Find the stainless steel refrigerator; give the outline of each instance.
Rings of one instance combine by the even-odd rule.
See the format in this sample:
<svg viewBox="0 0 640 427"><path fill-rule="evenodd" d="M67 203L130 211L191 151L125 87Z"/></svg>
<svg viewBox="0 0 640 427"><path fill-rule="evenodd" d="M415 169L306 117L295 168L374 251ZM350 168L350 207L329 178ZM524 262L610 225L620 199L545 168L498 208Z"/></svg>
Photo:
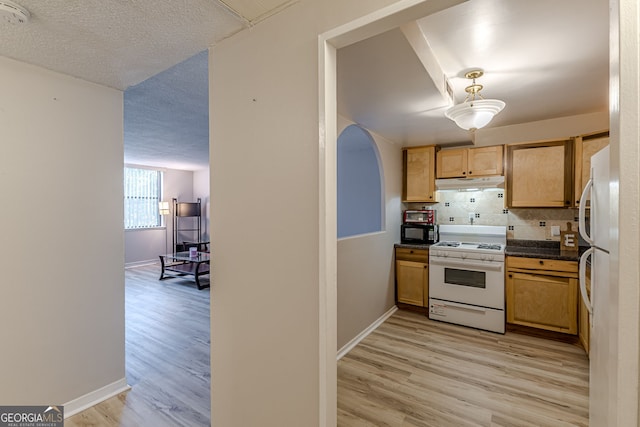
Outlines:
<svg viewBox="0 0 640 427"><path fill-rule="evenodd" d="M616 417L612 402L615 402L615 382L617 367L615 347L616 322L617 314L610 311L612 288L617 285L610 282L610 269L609 258L611 230L609 224L610 210L609 147L605 147L591 157L591 175L580 200L579 219L580 234L590 247L580 258L580 289L582 298L589 312L590 326L589 348L590 366L590 426L605 426ZM591 291L588 297L585 282L588 265L590 265Z"/></svg>

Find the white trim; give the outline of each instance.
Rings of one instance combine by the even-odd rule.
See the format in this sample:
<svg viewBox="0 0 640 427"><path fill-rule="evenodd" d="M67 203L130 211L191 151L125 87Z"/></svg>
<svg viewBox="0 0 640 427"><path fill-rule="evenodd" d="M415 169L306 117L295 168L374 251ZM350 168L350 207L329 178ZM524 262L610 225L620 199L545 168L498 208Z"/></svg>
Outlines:
<svg viewBox="0 0 640 427"><path fill-rule="evenodd" d="M319 280L319 427L332 427L337 425L337 365L335 358L337 343L337 175L337 84L336 49L321 36L318 41L319 85L319 143L318 147L319 177Z"/></svg>
<svg viewBox="0 0 640 427"><path fill-rule="evenodd" d="M160 264L158 260L154 259L149 259L151 260L146 260L127 263L125 265L125 269L135 268L150 265L158 265Z"/></svg>
<svg viewBox="0 0 640 427"><path fill-rule="evenodd" d="M640 352L639 329L640 321L639 292L640 268L638 264L640 249L639 205L640 191L638 165L640 154L638 143L640 124L640 107L638 102L640 69L639 64L638 38L640 34L640 23L638 19L640 8L636 0L615 0L609 3L613 7L610 13L610 126L611 134L610 185L611 207L610 224L610 293L612 301L608 310L615 329L607 354L615 368L613 372L609 371L609 409L605 424L623 427L638 426L639 400Z"/></svg>
<svg viewBox="0 0 640 427"><path fill-rule="evenodd" d="M126 382L126 378L123 378L117 381L72 400L64 404L64 414L66 419L95 405L131 388Z"/></svg>
<svg viewBox="0 0 640 427"><path fill-rule="evenodd" d="M342 237L337 239L337 242L345 241L346 240L350 240L369 237L377 235L386 234L388 230L380 230L382 231L378 231L366 233L355 235Z"/></svg>
<svg viewBox="0 0 640 427"><path fill-rule="evenodd" d="M158 171L162 172L166 172L168 168L164 167L163 167L144 165L128 163L125 163L123 167L127 168L144 169Z"/></svg>
<svg viewBox="0 0 640 427"><path fill-rule="evenodd" d="M337 354L337 360L339 360L343 357L365 338L375 330L398 310L398 307L394 305L394 306L375 321L359 334L341 348Z"/></svg>

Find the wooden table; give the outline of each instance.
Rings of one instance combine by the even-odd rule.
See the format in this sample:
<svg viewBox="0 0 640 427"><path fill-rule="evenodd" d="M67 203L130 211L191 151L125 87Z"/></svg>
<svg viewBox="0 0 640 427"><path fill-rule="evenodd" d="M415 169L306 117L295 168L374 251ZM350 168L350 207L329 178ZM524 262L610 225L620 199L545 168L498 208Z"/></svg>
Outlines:
<svg viewBox="0 0 640 427"><path fill-rule="evenodd" d="M206 252L197 252L197 256L190 256L189 252L177 252L172 254L165 254L159 256L161 263L161 273L160 280L168 278L177 277L185 275L193 275L198 289L202 289L210 285L202 286L200 283L199 276L210 274L210 254ZM171 275L166 275L167 272L178 273Z"/></svg>

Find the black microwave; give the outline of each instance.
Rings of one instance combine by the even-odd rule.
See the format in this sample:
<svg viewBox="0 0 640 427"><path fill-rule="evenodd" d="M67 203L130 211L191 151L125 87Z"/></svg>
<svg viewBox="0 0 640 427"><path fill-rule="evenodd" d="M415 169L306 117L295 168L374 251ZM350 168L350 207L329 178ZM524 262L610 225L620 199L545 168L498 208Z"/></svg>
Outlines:
<svg viewBox="0 0 640 427"><path fill-rule="evenodd" d="M438 226L433 224L413 223L401 224L401 243L410 244L430 244L438 242Z"/></svg>

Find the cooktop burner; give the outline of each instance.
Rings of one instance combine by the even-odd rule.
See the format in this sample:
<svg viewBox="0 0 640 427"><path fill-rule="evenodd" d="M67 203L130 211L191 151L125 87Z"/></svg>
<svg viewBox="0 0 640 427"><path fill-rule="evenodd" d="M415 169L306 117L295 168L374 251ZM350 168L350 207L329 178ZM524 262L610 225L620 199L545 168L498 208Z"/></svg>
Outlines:
<svg viewBox="0 0 640 427"><path fill-rule="evenodd" d="M504 251L506 244L506 226L491 226L475 225L471 226L461 225L439 225L439 236L441 241L432 246L433 250L429 251L430 257L444 257L459 258L467 260L473 259L498 261L504 259Z"/></svg>
<svg viewBox="0 0 640 427"><path fill-rule="evenodd" d="M483 249L498 250L502 250L502 246L499 244L493 244L481 243L477 245L478 250L479 249Z"/></svg>
<svg viewBox="0 0 640 427"><path fill-rule="evenodd" d="M447 241L443 241L436 244L436 246L441 247L452 247L454 248L461 247L465 249L479 249L498 250L502 250L503 245L495 243L483 243L463 242Z"/></svg>
<svg viewBox="0 0 640 427"><path fill-rule="evenodd" d="M438 243L437 242L437 246L446 247L456 247L460 246L461 243L460 242L448 241L443 241Z"/></svg>
<svg viewBox="0 0 640 427"><path fill-rule="evenodd" d="M503 253L505 245L498 243L476 242L468 242L446 241L442 241L435 244L434 247L441 250L446 251L456 251L479 252L490 253L494 252L498 252Z"/></svg>

